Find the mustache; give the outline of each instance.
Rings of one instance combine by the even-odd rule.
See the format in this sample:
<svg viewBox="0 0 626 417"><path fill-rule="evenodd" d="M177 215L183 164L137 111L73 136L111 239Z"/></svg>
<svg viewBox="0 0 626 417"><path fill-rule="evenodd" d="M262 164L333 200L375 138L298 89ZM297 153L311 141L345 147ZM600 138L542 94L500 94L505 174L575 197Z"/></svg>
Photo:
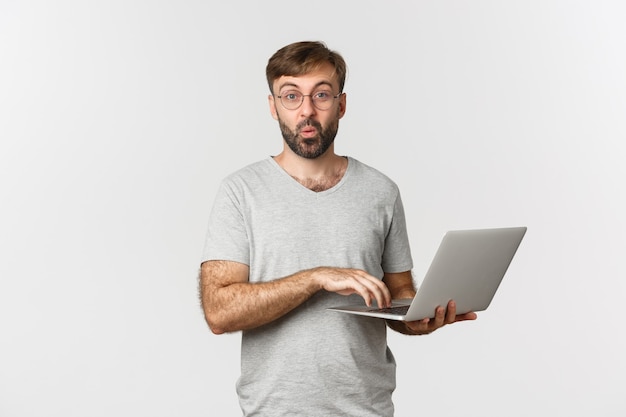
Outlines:
<svg viewBox="0 0 626 417"><path fill-rule="evenodd" d="M305 119L296 125L296 131L299 131L305 127L310 126L315 127L318 131L322 131L322 124L317 121L310 119Z"/></svg>

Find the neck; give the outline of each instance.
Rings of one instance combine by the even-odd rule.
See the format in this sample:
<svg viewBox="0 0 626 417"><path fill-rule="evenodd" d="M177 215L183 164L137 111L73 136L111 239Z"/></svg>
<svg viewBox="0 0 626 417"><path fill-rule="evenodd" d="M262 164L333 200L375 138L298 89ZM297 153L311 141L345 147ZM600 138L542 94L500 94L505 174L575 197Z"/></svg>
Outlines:
<svg viewBox="0 0 626 417"><path fill-rule="evenodd" d="M326 153L315 159L306 159L286 150L274 158L277 163L291 176L305 187L317 192L329 189L336 185L343 177L347 168L347 158L335 154L331 146Z"/></svg>

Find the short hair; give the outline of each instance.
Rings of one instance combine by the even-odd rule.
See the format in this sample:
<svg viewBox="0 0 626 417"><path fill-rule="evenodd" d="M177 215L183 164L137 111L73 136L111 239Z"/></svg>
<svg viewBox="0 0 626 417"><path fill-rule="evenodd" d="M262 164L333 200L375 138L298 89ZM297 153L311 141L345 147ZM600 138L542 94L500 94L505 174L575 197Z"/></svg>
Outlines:
<svg viewBox="0 0 626 417"><path fill-rule="evenodd" d="M325 64L330 63L334 68L339 84L339 92L343 92L347 71L347 67L343 58L338 52L330 50L323 42L317 41L304 41L290 44L276 51L269 60L266 69L266 75L270 91L273 95L273 82L282 76L301 76L316 70Z"/></svg>

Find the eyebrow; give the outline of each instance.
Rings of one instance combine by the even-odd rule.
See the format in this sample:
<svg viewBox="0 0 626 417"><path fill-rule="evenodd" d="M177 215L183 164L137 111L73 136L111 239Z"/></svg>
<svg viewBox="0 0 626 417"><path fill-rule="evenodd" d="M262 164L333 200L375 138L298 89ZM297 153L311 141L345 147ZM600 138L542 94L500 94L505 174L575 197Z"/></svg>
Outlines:
<svg viewBox="0 0 626 417"><path fill-rule="evenodd" d="M292 82L286 82L282 84L279 87L278 91L282 91L284 87L293 87L297 89L299 89L298 85ZM332 84L328 81L321 81L316 84L315 85L313 89L314 90L323 85L325 85L331 88L331 91L333 87Z"/></svg>

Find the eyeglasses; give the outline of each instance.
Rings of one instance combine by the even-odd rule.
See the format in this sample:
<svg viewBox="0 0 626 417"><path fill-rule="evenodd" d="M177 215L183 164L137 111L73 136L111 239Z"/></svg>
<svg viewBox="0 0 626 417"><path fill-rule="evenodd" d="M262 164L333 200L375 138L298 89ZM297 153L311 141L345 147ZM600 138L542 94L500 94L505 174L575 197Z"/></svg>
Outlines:
<svg viewBox="0 0 626 417"><path fill-rule="evenodd" d="M312 94L306 95L296 90L289 90L276 97L279 98L284 108L288 110L297 110L302 104L306 96L310 97L314 106L319 110L328 110L332 105L335 99L339 97L342 93L333 96L331 91L323 90L317 91Z"/></svg>

